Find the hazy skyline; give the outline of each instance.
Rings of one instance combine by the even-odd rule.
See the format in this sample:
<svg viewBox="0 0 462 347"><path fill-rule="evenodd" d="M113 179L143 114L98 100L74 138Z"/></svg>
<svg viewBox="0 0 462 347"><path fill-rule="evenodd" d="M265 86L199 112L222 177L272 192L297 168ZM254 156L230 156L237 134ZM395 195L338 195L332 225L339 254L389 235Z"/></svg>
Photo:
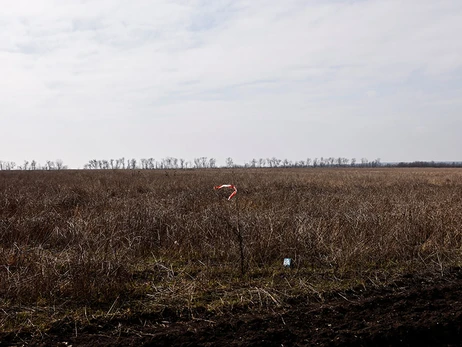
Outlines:
<svg viewBox="0 0 462 347"><path fill-rule="evenodd" d="M241 164L255 158L275 157L292 160L320 157L379 158L384 162L424 160L462 161L462 39L462 2L458 0L432 0L410 1L384 0L193 1L43 0L0 1L2 8L0 15L0 123L0 160L22 164L23 160L45 161L61 159L71 167L83 167L90 159L172 157L190 159L203 156L217 158L219 165L224 165L226 156Z"/></svg>

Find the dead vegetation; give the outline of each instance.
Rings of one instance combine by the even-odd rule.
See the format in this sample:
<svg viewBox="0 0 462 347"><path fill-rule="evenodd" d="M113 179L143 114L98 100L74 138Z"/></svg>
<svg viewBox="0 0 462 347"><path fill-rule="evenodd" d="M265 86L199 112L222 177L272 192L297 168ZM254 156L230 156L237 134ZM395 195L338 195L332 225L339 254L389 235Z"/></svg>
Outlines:
<svg viewBox="0 0 462 347"><path fill-rule="evenodd" d="M204 170L0 172L0 323L4 330L27 329L40 332L55 321L71 315L80 324L95 318L172 310L179 317L194 317L195 313L205 311L217 314L240 308L263 309L273 306L279 307L294 297L306 296L321 300L330 292L387 283L403 273L437 273L443 275L447 267L460 265L462 245L462 169L272 169ZM213 186L223 183L235 183L239 190L237 200L227 201L228 192L214 191ZM293 269L283 269L283 257L293 258Z"/></svg>

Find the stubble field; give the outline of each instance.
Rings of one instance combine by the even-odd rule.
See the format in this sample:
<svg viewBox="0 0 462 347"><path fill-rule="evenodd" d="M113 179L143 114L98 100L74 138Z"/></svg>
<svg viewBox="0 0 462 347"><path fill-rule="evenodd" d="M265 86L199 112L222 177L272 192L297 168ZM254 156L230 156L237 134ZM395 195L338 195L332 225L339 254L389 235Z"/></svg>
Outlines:
<svg viewBox="0 0 462 347"><path fill-rule="evenodd" d="M406 345L422 340L437 345L457 344L461 338L462 306L459 302L462 275L459 269L462 257L462 170L458 169L317 168L313 169L271 169L47 171L0 172L0 345L158 345L346 345ZM229 191L212 189L216 184L233 183L238 187L237 196L228 202ZM293 259L292 268L284 268L282 264L285 257Z"/></svg>

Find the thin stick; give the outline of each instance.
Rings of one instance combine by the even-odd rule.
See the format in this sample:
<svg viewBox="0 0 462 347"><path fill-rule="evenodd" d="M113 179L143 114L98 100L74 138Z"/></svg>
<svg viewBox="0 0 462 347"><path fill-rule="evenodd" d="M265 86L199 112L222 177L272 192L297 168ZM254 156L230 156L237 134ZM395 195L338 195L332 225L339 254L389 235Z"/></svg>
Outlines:
<svg viewBox="0 0 462 347"><path fill-rule="evenodd" d="M236 194L236 199L237 219L237 227L236 225L240 254L240 261L241 275L244 275L245 271L244 258L244 252L243 237L240 228L240 218L239 211L240 213L239 204L239 198Z"/></svg>
<svg viewBox="0 0 462 347"><path fill-rule="evenodd" d="M239 246L240 256L240 268L241 275L242 277L245 273L245 262L244 249L243 238L242 233L240 227L240 217L239 198L239 194L236 194L236 204L237 216L236 229L238 242ZM233 170L232 175L234 184L236 184L235 174Z"/></svg>

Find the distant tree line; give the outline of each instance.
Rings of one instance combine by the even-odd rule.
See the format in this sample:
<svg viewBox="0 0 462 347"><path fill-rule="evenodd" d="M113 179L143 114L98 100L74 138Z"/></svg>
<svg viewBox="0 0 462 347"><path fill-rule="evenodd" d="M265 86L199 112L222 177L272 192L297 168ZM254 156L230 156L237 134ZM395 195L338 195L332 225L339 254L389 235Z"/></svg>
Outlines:
<svg viewBox="0 0 462 347"><path fill-rule="evenodd" d="M392 164L392 166L399 167L426 167L443 168L462 167L462 162L438 162L430 161L432 162L420 161L416 161L412 162L400 162L396 164Z"/></svg>
<svg viewBox="0 0 462 347"><path fill-rule="evenodd" d="M86 169L151 169L149 170L158 169L179 169L202 168L216 168L216 159L204 157L195 158L193 162L180 158L167 157L160 160L156 160L153 158L143 158L139 160L132 158L126 159L123 157L118 159L101 160L95 159L90 160L84 167Z"/></svg>
<svg viewBox="0 0 462 347"><path fill-rule="evenodd" d="M152 158L138 160L133 158L129 160L123 157L118 159L101 160L95 159L90 160L84 167L86 169L166 169L217 168L216 158L200 157L196 158L192 161L187 161L181 158L179 159L171 157L167 157L159 160ZM347 167L351 166L360 167L374 167L381 166L380 159L376 159L371 161L363 157L358 163L355 158L351 159L345 158L324 157L295 161L291 161L287 159L280 159L275 157L254 159L243 164L236 164L232 158L228 157L225 161L225 165L220 167L235 168L283 168L306 167Z"/></svg>
<svg viewBox="0 0 462 347"><path fill-rule="evenodd" d="M292 161L285 159L281 159L274 157L253 159L243 164L236 164L231 157L225 158L225 165L218 167L216 158L200 157L194 158L191 162L181 158L168 157L158 160L151 158L145 158L139 159L122 157L117 159L94 159L90 160L84 165L84 169L103 170L127 169L148 170L189 169L204 169L221 167L230 168L316 168L351 167L360 168L383 167L432 167L439 168L462 167L462 162L447 162L423 161L388 163L381 163L380 158L370 161L364 157L358 160L356 158L334 157L323 157L307 158L306 160ZM54 161L48 160L42 165L34 160L30 161L26 161L21 165L16 165L16 163L11 161L0 161L0 170L64 170L69 168L60 158Z"/></svg>
<svg viewBox="0 0 462 347"><path fill-rule="evenodd" d="M315 168L318 167L374 167L381 166L380 157L370 162L367 158L363 158L359 161L355 158L350 159L343 157L325 157L307 158L306 160L292 161L285 159L281 159L274 157L270 158L265 158L253 159L249 162L245 163L243 167L248 167L255 168L259 167L266 168L280 168L311 167ZM228 157L226 161L228 167L232 167L232 159Z"/></svg>
<svg viewBox="0 0 462 347"><path fill-rule="evenodd" d="M44 164L40 164L34 160L30 161L25 160L22 165L18 165L12 161L0 161L0 170L63 170L68 169L68 166L64 164L61 159L54 160L56 161L48 160Z"/></svg>

